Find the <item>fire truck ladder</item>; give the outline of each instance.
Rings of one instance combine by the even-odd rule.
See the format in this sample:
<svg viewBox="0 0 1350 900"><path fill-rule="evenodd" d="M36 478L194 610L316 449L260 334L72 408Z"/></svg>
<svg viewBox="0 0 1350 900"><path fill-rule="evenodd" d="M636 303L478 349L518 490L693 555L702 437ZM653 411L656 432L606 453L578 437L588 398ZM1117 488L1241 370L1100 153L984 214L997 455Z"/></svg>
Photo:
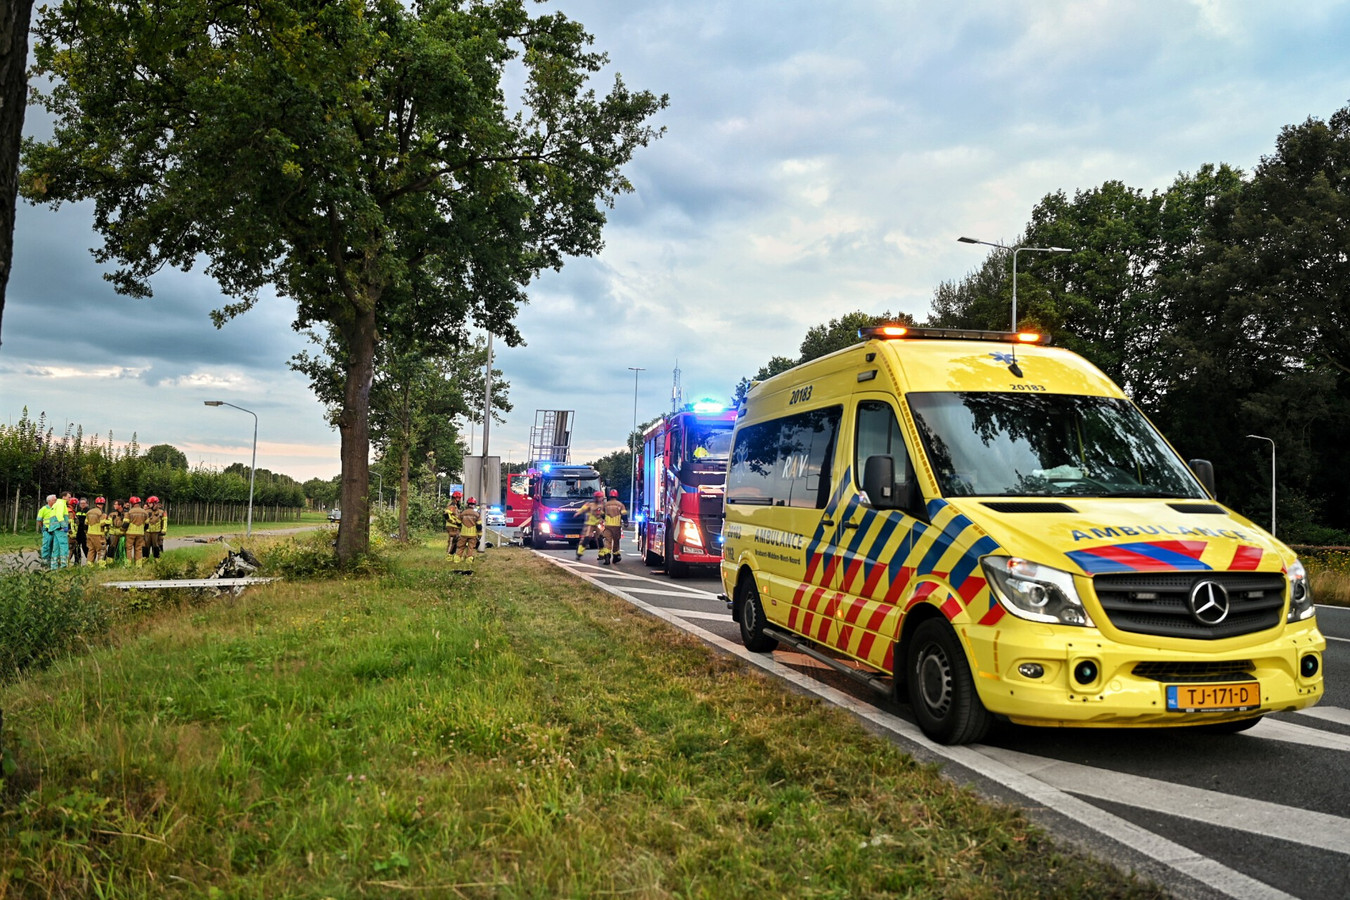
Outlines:
<svg viewBox="0 0 1350 900"><path fill-rule="evenodd" d="M534 462L567 463L570 459L570 449L571 427L576 412L569 410L537 410L535 423L531 431L530 459Z"/></svg>

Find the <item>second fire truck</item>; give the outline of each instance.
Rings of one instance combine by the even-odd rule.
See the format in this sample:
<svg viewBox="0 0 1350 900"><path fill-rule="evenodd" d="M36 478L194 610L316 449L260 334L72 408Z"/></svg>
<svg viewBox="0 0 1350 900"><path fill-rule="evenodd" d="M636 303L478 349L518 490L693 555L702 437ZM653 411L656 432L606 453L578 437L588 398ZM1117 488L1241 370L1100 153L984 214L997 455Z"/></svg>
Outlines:
<svg viewBox="0 0 1350 900"><path fill-rule="evenodd" d="M736 417L735 411L714 403L700 402L662 417L644 432L641 464L637 472L635 521L640 555L648 566L663 567L671 577L683 577L692 566L715 566L721 562L721 535L725 479L732 432Z"/></svg>

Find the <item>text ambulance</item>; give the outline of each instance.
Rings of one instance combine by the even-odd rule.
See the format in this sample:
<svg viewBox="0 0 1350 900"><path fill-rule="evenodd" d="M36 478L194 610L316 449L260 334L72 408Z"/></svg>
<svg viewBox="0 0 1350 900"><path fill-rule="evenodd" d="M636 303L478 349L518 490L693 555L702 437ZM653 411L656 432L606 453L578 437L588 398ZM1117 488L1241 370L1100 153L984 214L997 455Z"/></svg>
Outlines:
<svg viewBox="0 0 1350 900"><path fill-rule="evenodd" d="M1323 694L1321 659L1324 648L1303 566L1284 544L1212 499L1213 470L1205 460L1186 464L1105 374L1069 351L1033 344L1037 336L879 327L862 330L863 342L752 386L739 413L727 479L722 581L747 648L768 651L784 639L808 650L818 644L892 679L928 737L943 743L977 742L996 719L1050 726L1200 726L1223 733L1244 730L1266 714L1312 706Z"/></svg>

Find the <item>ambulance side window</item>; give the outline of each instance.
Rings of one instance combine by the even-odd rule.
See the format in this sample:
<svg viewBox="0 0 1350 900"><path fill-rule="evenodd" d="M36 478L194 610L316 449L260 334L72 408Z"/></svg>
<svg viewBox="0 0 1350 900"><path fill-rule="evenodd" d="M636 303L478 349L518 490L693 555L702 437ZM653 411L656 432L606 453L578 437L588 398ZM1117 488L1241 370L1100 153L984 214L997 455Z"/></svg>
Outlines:
<svg viewBox="0 0 1350 900"><path fill-rule="evenodd" d="M736 433L726 485L726 503L824 509L828 502L832 487L831 472L842 408L836 406L793 415L741 428Z"/></svg>
<svg viewBox="0 0 1350 900"><path fill-rule="evenodd" d="M855 483L860 487L864 465L868 457L876 455L887 455L894 458L896 478L902 478L908 470L908 456L900 426L892 408L888 403L878 400L863 400L858 403L855 434L854 473Z"/></svg>

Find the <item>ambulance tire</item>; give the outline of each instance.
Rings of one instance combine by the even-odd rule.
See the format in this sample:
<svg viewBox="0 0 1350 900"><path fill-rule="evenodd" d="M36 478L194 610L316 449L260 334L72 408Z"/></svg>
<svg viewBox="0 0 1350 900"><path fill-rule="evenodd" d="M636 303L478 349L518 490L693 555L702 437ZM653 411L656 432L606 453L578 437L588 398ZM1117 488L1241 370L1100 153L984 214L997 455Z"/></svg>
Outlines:
<svg viewBox="0 0 1350 900"><path fill-rule="evenodd" d="M983 706L976 692L968 661L957 637L946 621L934 618L921 623L910 640L906 663L906 681L910 702L919 725L927 736L941 744L952 745L977 742L983 738L994 721L993 717Z"/></svg>
<svg viewBox="0 0 1350 900"><path fill-rule="evenodd" d="M764 634L763 629L767 621L753 577L748 576L743 590L740 614L740 626L742 641L745 647L752 652L768 652L775 649L779 642L775 639Z"/></svg>

